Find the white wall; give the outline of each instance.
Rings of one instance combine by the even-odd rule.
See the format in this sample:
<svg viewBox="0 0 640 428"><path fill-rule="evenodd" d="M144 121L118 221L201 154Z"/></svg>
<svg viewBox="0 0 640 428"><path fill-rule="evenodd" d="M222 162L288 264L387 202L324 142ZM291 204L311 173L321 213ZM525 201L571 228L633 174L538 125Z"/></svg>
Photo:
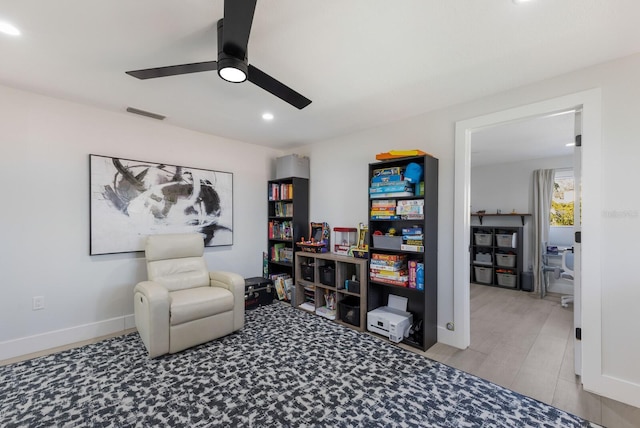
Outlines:
<svg viewBox="0 0 640 428"><path fill-rule="evenodd" d="M375 154L390 149L423 149L440 159L439 190L439 284L438 307L439 340L447 343L451 338L443 325L453 319L453 252L454 134L455 122L598 87L602 88L602 190L602 205L607 208L603 215L602 248L615 248L617 251L602 251L603 286L602 301L602 360L603 374L629 382L632 388L640 388L640 342L628 334L640 324L640 312L637 308L640 297L640 278L635 269L638 252L635 244L640 235L640 202L636 187L640 179L640 168L636 168L640 153L637 135L637 119L640 114L640 55L635 55L476 101L425 114L389 125L291 150L311 156L311 218L330 222L330 226L348 226L367 219L367 163L375 161Z"/></svg>
<svg viewBox="0 0 640 428"><path fill-rule="evenodd" d="M89 153L233 172L234 246L205 249L209 268L235 271L246 277L262 275L262 252L266 247L266 181L272 177L274 160L281 152L253 145L178 128L165 123L124 113L114 113L0 86L0 181L2 185L0 268L0 359L132 327L132 290L136 282L147 277L142 253L89 256ZM45 296L46 309L32 312L32 296Z"/></svg>
<svg viewBox="0 0 640 428"><path fill-rule="evenodd" d="M572 155L552 158L535 159L517 162L478 166L471 168L471 203L472 211L485 210L489 213L495 213L498 208L504 213L509 213L513 210L520 213L532 213L533 205L532 199L533 171L537 169L548 169L571 168L573 163Z"/></svg>

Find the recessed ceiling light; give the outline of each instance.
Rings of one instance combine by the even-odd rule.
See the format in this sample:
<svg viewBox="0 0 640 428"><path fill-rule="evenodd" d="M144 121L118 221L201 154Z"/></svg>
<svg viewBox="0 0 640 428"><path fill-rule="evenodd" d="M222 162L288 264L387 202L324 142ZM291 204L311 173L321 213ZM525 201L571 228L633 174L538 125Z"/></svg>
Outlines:
<svg viewBox="0 0 640 428"><path fill-rule="evenodd" d="M19 36L21 33L16 27L9 23L4 21L0 21L0 32L8 35L15 36Z"/></svg>
<svg viewBox="0 0 640 428"><path fill-rule="evenodd" d="M567 147L571 147L575 146L575 142L571 142L564 145Z"/></svg>
<svg viewBox="0 0 640 428"><path fill-rule="evenodd" d="M264 113L262 116L263 120L268 121L270 121L274 119L274 115L270 113Z"/></svg>
<svg viewBox="0 0 640 428"><path fill-rule="evenodd" d="M532 0L512 0L513 3L517 5L518 5L530 2Z"/></svg>

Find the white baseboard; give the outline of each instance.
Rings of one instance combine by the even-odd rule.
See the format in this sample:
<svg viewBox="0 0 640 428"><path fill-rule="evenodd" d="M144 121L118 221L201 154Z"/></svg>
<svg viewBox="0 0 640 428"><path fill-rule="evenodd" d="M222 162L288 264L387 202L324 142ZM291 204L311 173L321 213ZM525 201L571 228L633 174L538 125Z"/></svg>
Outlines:
<svg viewBox="0 0 640 428"><path fill-rule="evenodd" d="M110 319L88 324L63 329L26 337L0 342L0 361L46 350L92 339L124 331L135 327L134 315L126 315L124 316Z"/></svg>

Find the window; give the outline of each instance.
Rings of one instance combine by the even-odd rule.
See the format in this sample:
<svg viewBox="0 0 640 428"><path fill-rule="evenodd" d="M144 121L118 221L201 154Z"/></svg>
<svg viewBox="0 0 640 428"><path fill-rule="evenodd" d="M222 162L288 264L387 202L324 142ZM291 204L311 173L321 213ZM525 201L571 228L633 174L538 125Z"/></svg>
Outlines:
<svg viewBox="0 0 640 428"><path fill-rule="evenodd" d="M550 220L550 226L574 226L574 177L572 168L565 170L556 170L554 178L554 187L551 205Z"/></svg>

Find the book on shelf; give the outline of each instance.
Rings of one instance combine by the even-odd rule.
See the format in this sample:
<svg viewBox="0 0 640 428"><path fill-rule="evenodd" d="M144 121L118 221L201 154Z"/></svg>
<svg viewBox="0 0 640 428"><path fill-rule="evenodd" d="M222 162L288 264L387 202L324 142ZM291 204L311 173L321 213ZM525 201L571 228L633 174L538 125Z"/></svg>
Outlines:
<svg viewBox="0 0 640 428"><path fill-rule="evenodd" d="M404 167L387 167L383 168L378 168L373 170L373 177L384 176L402 175L404 172Z"/></svg>
<svg viewBox="0 0 640 428"><path fill-rule="evenodd" d="M401 287L407 287L408 285L408 276L406 280L399 281L383 278L372 276L371 275L370 279L376 282L378 282L386 284L393 285Z"/></svg>
<svg viewBox="0 0 640 428"><path fill-rule="evenodd" d="M372 259L370 262L370 267L374 267L379 269L394 270L400 270L406 263L403 261L380 260Z"/></svg>
<svg viewBox="0 0 640 428"><path fill-rule="evenodd" d="M405 191L403 192L398 192L380 193L370 194L370 198L380 198L397 197L401 197L414 196L414 193L411 191Z"/></svg>
<svg viewBox="0 0 640 428"><path fill-rule="evenodd" d="M371 202L371 204L372 208L381 207L390 207L394 209L395 211L396 204L396 200L390 199L392 200L386 199L382 199L378 200L375 200Z"/></svg>
<svg viewBox="0 0 640 428"><path fill-rule="evenodd" d="M292 301L292 299L294 288L294 279L290 277L286 278L284 278L284 290L286 298L286 300L291 301Z"/></svg>
<svg viewBox="0 0 640 428"><path fill-rule="evenodd" d="M390 174L386 175L374 175L371 179L372 186L374 184L379 184L384 185L384 183L397 182L402 182L404 181L404 177L400 174Z"/></svg>
<svg viewBox="0 0 640 428"><path fill-rule="evenodd" d="M409 185L386 185L388 186L370 187L369 189L369 193L372 194L398 192L411 192L413 195L413 186Z"/></svg>
<svg viewBox="0 0 640 428"><path fill-rule="evenodd" d="M273 201L291 199L293 198L293 184L289 183L271 183L269 190L269 200Z"/></svg>
<svg viewBox="0 0 640 428"><path fill-rule="evenodd" d="M371 218L373 220L397 220L401 219L401 216L395 215L372 215Z"/></svg>
<svg viewBox="0 0 640 428"><path fill-rule="evenodd" d="M279 251L285 247L285 243L275 243L271 248L271 260L275 262L279 262L281 253L282 252Z"/></svg>
<svg viewBox="0 0 640 428"><path fill-rule="evenodd" d="M424 252L424 246L422 245L417 245L401 244L401 250L404 251L420 252Z"/></svg>
<svg viewBox="0 0 640 428"><path fill-rule="evenodd" d="M274 206L274 212L275 216L280 217L292 217L293 215L293 204L290 202L285 202L279 201L281 202L277 202Z"/></svg>
<svg viewBox="0 0 640 428"><path fill-rule="evenodd" d="M409 272L406 266L404 270L398 271L389 271L373 269L370 269L370 275L380 278L388 279L393 280L401 280L408 279Z"/></svg>
<svg viewBox="0 0 640 428"><path fill-rule="evenodd" d="M397 186L408 186L413 185L405 180L401 179L401 176L378 176L380 177L373 177L382 179L375 182L372 178L371 187ZM391 177L398 178L391 180Z"/></svg>
<svg viewBox="0 0 640 428"><path fill-rule="evenodd" d="M408 262L409 276L409 282L408 284L409 288L416 288L422 290L424 289L424 264L415 260L411 260Z"/></svg>
<svg viewBox="0 0 640 428"><path fill-rule="evenodd" d="M323 317L331 320L335 320L336 318L336 310L334 309L330 309L325 306L322 306L315 309L315 313Z"/></svg>
<svg viewBox="0 0 640 428"><path fill-rule="evenodd" d="M309 302L304 302L298 307L300 308L311 312L315 312L315 306L313 303Z"/></svg>
<svg viewBox="0 0 640 428"><path fill-rule="evenodd" d="M424 214L405 214L400 216L402 220L423 220L424 218Z"/></svg>
<svg viewBox="0 0 640 428"><path fill-rule="evenodd" d="M374 253L370 255L373 260L381 260L398 261L402 261L407 259L407 256L402 254L388 254L378 253Z"/></svg>
<svg viewBox="0 0 640 428"><path fill-rule="evenodd" d="M422 227L418 226L413 226L406 228L402 228L402 234L405 235L416 235L424 233Z"/></svg>

